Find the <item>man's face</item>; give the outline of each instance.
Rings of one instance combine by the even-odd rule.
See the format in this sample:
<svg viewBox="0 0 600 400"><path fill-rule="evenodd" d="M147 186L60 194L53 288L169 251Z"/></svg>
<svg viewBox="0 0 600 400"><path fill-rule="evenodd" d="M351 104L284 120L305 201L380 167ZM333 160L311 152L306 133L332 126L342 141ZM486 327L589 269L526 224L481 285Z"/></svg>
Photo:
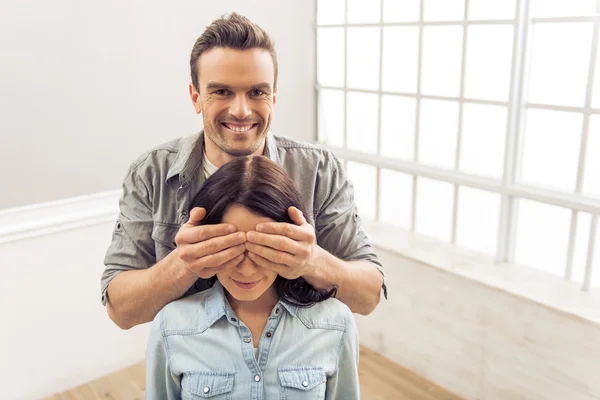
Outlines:
<svg viewBox="0 0 600 400"><path fill-rule="evenodd" d="M237 50L226 48L215 48L202 54L198 60L199 80L199 94L190 83L190 93L196 112L203 115L205 137L223 152L230 156L245 156L255 153L263 144L271 123L273 107L276 101L274 90L274 63L268 51L261 49Z"/></svg>

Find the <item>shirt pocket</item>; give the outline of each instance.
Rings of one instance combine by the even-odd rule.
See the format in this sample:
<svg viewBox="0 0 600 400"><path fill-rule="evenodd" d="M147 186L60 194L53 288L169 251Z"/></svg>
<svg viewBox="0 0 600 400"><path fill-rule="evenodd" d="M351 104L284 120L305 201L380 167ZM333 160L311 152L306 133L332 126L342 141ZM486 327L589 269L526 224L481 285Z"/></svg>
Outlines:
<svg viewBox="0 0 600 400"><path fill-rule="evenodd" d="M160 261L169 254L176 248L175 237L178 232L180 227L176 225L170 225L154 223L151 235L155 245L155 250L156 262Z"/></svg>
<svg viewBox="0 0 600 400"><path fill-rule="evenodd" d="M313 399L321 400L325 399L326 380L326 376L323 368L319 367L296 367L292 368L278 368L279 381L281 388L280 392L282 400L300 400Z"/></svg>
<svg viewBox="0 0 600 400"><path fill-rule="evenodd" d="M208 371L204 372L189 372L185 374L182 380L182 399L187 400L193 400L209 398L213 400L231 400L234 381L234 373L222 372L213 372Z"/></svg>

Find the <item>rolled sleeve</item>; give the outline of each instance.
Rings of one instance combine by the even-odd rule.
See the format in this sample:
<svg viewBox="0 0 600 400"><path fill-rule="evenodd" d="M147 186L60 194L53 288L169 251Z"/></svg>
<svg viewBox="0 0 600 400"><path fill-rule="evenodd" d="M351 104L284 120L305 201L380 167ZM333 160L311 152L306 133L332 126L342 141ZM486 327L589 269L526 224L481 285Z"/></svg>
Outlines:
<svg viewBox="0 0 600 400"><path fill-rule="evenodd" d="M334 157L330 164L329 185L318 190L327 190L327 192L317 193L316 198L322 198L326 199L319 207L315 220L315 225L318 245L344 261L353 261L362 260L370 262L379 270L383 277L382 288L387 299L387 288L385 282L385 275L383 267L377 256L374 252L367 236L362 229L361 220L354 199L354 190L353 186L346 176L339 161Z"/></svg>
<svg viewBox="0 0 600 400"><path fill-rule="evenodd" d="M123 182L123 193L119 202L120 212L114 228L111 242L104 259L105 269L101 278L101 303L106 306L108 285L119 273L129 270L138 270L148 268L156 262L154 243L151 236L153 227L152 210L149 192L146 186L138 176L136 168L131 166Z"/></svg>

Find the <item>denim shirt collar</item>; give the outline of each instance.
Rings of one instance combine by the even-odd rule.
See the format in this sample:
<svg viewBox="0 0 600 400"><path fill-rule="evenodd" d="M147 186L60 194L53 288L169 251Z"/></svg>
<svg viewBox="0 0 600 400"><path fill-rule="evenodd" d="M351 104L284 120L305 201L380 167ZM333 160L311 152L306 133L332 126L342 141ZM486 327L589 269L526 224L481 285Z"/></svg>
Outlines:
<svg viewBox="0 0 600 400"><path fill-rule="evenodd" d="M166 183L174 176L179 176L180 183L191 180L198 171L202 171L201 168L204 150L204 130L199 133L182 138L182 145L174 162L169 169L166 176ZM264 155L279 165L281 165L279 160L275 138L270 130L266 136L265 150Z"/></svg>
<svg viewBox="0 0 600 400"><path fill-rule="evenodd" d="M224 316L226 317L229 322L235 325L239 325L239 320L232 309L226 297L223 287L219 281L216 281L213 287L209 289L204 301L204 307L206 315L206 324L209 329L213 324ZM271 317L277 317L276 310L282 308L286 310L291 316L296 317L298 311L297 307L290 305L280 299L272 311Z"/></svg>

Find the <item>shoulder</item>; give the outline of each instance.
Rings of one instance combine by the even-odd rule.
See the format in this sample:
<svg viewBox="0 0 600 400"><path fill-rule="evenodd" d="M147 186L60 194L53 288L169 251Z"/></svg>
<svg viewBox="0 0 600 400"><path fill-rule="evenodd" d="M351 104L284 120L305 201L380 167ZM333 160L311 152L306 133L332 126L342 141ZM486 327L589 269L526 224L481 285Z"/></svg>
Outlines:
<svg viewBox="0 0 600 400"><path fill-rule="evenodd" d="M285 136L279 135L273 135L280 158L284 164L288 160L295 163L301 162L305 168L307 163L330 168L338 168L341 164L339 160L331 150L319 147L313 144L295 140Z"/></svg>
<svg viewBox="0 0 600 400"><path fill-rule="evenodd" d="M158 323L164 336L175 334L192 334L206 330L205 298L213 288L207 290L179 299L165 305L157 315L153 323Z"/></svg>
<svg viewBox="0 0 600 400"><path fill-rule="evenodd" d="M297 316L307 328L318 328L345 331L349 325L354 325L354 316L348 306L335 298L330 299L317 303L311 307L307 308L297 308Z"/></svg>

